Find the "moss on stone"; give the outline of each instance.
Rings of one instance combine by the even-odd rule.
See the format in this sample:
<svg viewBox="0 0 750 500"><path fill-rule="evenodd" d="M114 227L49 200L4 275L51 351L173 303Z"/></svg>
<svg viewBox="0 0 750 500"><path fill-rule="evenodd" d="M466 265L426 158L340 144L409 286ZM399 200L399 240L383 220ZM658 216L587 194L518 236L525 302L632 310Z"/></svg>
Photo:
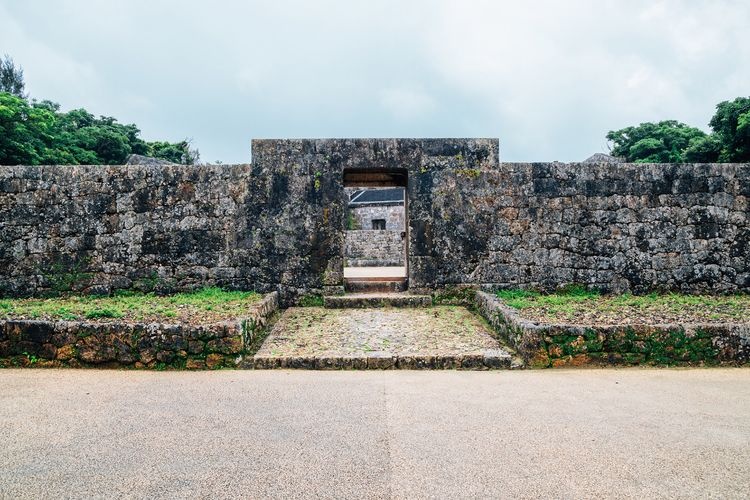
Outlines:
<svg viewBox="0 0 750 500"><path fill-rule="evenodd" d="M457 175L474 179L478 178L482 172L478 169L457 169L456 172Z"/></svg>

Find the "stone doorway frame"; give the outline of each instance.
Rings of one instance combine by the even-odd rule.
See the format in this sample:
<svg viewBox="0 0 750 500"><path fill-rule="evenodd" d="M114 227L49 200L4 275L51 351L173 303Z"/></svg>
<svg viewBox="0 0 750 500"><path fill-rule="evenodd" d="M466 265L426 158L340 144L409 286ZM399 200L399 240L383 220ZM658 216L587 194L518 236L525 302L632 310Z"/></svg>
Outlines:
<svg viewBox="0 0 750 500"><path fill-rule="evenodd" d="M409 277L409 232L410 228L409 219L409 177L407 168L358 168L345 168L342 173L343 187L358 187L362 188L375 187L400 187L404 189L404 233L403 237L404 267L404 276L398 279L404 279L404 289L408 289ZM343 282L346 287L346 279L343 274L346 260L345 249L342 245L342 272ZM344 199L344 206L348 206L348 199Z"/></svg>

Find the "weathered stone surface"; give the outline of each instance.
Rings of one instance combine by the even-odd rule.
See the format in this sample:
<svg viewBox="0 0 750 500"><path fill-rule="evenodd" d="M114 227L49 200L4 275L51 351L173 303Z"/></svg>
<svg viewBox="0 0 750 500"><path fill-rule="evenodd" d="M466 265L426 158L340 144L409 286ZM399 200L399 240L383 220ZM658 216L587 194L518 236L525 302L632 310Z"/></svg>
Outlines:
<svg viewBox="0 0 750 500"><path fill-rule="evenodd" d="M206 365L204 360L196 359L188 359L186 363L185 368L189 370L196 370L205 369Z"/></svg>
<svg viewBox="0 0 750 500"><path fill-rule="evenodd" d="M750 291L749 164L499 163L497 139L360 139L304 140L253 140L253 165L12 166L0 168L0 290L7 295L37 294L66 287L74 290L103 292L118 288L138 288L165 291L214 284L227 287L262 291L281 290L284 305L299 296L343 285L347 196L342 182L344 171L390 169L408 176L408 279L413 288L434 288L455 284L552 289L575 281L608 291L664 289L715 292Z"/></svg>
<svg viewBox="0 0 750 500"><path fill-rule="evenodd" d="M385 222L385 229L389 231L394 231L398 233L406 229L406 221L403 201L402 203L391 203L371 205L353 206L349 205L349 211L350 217L347 229L352 230L373 230L373 220L381 220Z"/></svg>
<svg viewBox="0 0 750 500"><path fill-rule="evenodd" d="M750 363L750 326L733 324L686 324L607 326L585 326L561 324L539 325L522 318L517 311L507 306L498 298L485 292L476 292L476 309L517 351L531 367L552 367L621 364L678 365L713 365L717 364L740 365Z"/></svg>
<svg viewBox="0 0 750 500"><path fill-rule="evenodd" d="M224 362L224 357L219 354L210 354L206 357L205 364L208 369L215 369L223 366Z"/></svg>
<svg viewBox="0 0 750 500"><path fill-rule="evenodd" d="M405 258L405 241L401 235L401 231L381 230L346 230L345 235L345 265L355 267L380 266L404 266Z"/></svg>
<svg viewBox="0 0 750 500"><path fill-rule="evenodd" d="M690 291L718 291L747 290L748 233L747 196L743 191L750 165L643 165L603 163L573 164L498 164L496 140L319 140L315 141L255 141L253 147L255 164L283 164L282 169L294 169L294 164L305 164L308 169L321 173L321 191L340 191L329 198L340 198L342 170L396 168L408 171L409 265L409 286L426 288L462 283L551 288L578 281L609 291L645 291L656 287ZM341 244L334 227L321 236L328 248Z"/></svg>
<svg viewBox="0 0 750 500"><path fill-rule="evenodd" d="M405 278L383 281L371 281L366 278L361 279L347 279L345 284L344 291L356 294L374 293L378 294L389 293L399 293L407 291L407 281Z"/></svg>
<svg viewBox="0 0 750 500"><path fill-rule="evenodd" d="M137 368L179 368L198 369L236 366L242 360L242 356L278 308L278 292L267 295L247 312L246 316L233 321L196 326L167 324L133 324L116 322L106 323L67 321L48 322L44 321L0 320L0 331L5 332L8 340L0 341L0 366L69 366L73 367L94 365L117 366L131 366Z"/></svg>
<svg viewBox="0 0 750 500"><path fill-rule="evenodd" d="M393 369L396 365L396 361L395 357L391 354L382 354L372 353L367 356L367 369Z"/></svg>
<svg viewBox="0 0 750 500"><path fill-rule="evenodd" d="M494 338L483 321L465 308L440 306L432 308L394 309L327 309L311 307L287 309L275 324L254 359L253 367L257 369L294 368L325 370L356 369L472 369L477 370L511 368L511 354Z"/></svg>
<svg viewBox="0 0 750 500"><path fill-rule="evenodd" d="M165 292L214 284L234 289L252 289L263 292L276 290L281 269L292 271L304 265L300 256L312 254L312 228L305 228L306 216L287 204L286 198L304 199L304 181L297 182L294 189L280 189L271 176L254 171L250 165L217 166L130 165L126 166L78 166L0 167L0 273L0 294L15 296L35 295L61 289L85 292L105 292L122 287ZM292 220L285 231L276 230L285 226L285 219ZM302 249L303 253L290 253L289 248Z"/></svg>
<svg viewBox="0 0 750 500"><path fill-rule="evenodd" d="M394 307L406 308L419 307L428 307L432 305L432 298L428 295L420 295L388 293L364 293L360 294L354 294L330 296L324 296L324 307L329 308L361 308Z"/></svg>
<svg viewBox="0 0 750 500"><path fill-rule="evenodd" d="M126 165L145 165L154 166L175 165L175 163L163 159L142 155L135 154L131 154L127 156Z"/></svg>

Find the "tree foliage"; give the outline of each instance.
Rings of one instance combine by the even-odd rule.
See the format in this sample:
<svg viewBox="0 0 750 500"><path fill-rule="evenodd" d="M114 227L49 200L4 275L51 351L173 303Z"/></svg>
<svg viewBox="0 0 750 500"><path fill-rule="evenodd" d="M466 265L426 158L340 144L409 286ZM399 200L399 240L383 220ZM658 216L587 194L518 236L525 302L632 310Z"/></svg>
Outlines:
<svg viewBox="0 0 750 500"><path fill-rule="evenodd" d="M84 109L78 109L62 113L58 104L48 101L30 101L3 91L0 95L0 164L56 164L60 165L77 164L124 164L129 154L148 155L178 163L191 164L198 160L198 152L190 147L190 142L186 140L175 143L161 141L147 142L140 138L140 130L133 124L119 124L115 118L103 116L96 117Z"/></svg>
<svg viewBox="0 0 750 500"><path fill-rule="evenodd" d="M656 123L643 123L636 127L627 127L623 129L609 132L605 138L614 143L612 150L612 155L623 157L632 162L667 163L684 161L684 152L693 143L705 138L706 134L698 129L673 120L669 120Z"/></svg>
<svg viewBox="0 0 750 500"><path fill-rule="evenodd" d="M649 122L609 132L606 137L613 145L611 154L624 158L630 162L653 163L704 162L750 162L750 98L739 97L732 101L724 101L717 105L715 114L709 124L713 133L707 134L701 130L673 120L663 121L656 123Z"/></svg>
<svg viewBox="0 0 750 500"><path fill-rule="evenodd" d="M160 141L150 142L146 144L146 150L145 154L148 156L165 159L174 163L187 164L192 164L197 163L199 156L198 151L190 148L190 141L185 140L177 143L172 143Z"/></svg>
<svg viewBox="0 0 750 500"><path fill-rule="evenodd" d="M716 112L711 120L710 125L720 140L722 145L718 161L727 162L745 162L750 161L750 98L739 97L732 101L725 101L718 104Z"/></svg>
<svg viewBox="0 0 750 500"><path fill-rule="evenodd" d="M61 113L60 105L48 100L29 100L24 94L23 70L16 67L7 55L0 59L0 165L26 164L30 165L43 164L124 164L130 154L146 155L168 160L175 163L192 164L198 161L199 155L197 150L191 148L188 140L172 143L163 141L147 142L140 137L140 130L133 124L119 124L115 118L104 116L97 117L83 108Z"/></svg>
<svg viewBox="0 0 750 500"><path fill-rule="evenodd" d="M20 97L25 97L24 93L25 85L23 75L23 69L20 67L16 67L12 57L11 59L6 53L0 60L0 92L7 92Z"/></svg>

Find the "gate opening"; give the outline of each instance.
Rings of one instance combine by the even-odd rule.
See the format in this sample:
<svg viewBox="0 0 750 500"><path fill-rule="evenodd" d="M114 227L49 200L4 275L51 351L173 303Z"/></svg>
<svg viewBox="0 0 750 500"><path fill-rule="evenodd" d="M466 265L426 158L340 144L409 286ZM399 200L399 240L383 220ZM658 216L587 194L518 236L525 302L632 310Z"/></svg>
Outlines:
<svg viewBox="0 0 750 500"><path fill-rule="evenodd" d="M402 291L407 289L408 263L407 174L406 170L345 170L343 178L346 197L346 226L344 252L344 274L345 288L349 291Z"/></svg>

